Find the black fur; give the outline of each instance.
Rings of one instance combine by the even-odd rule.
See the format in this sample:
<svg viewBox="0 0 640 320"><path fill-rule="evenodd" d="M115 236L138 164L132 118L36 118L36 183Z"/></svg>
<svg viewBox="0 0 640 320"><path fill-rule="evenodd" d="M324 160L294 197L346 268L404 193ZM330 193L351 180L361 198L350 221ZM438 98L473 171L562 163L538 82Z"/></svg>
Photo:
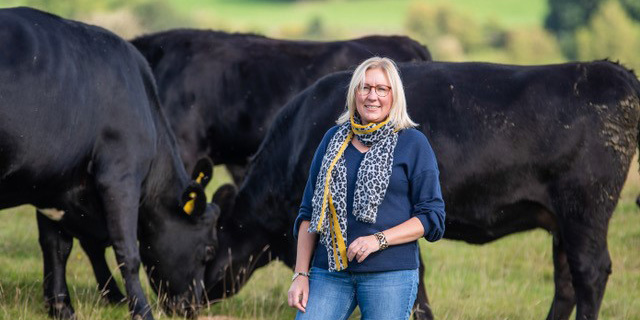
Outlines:
<svg viewBox="0 0 640 320"><path fill-rule="evenodd" d="M547 229L553 236L556 293L547 319L567 319L577 304L577 319L597 319L611 265L606 240L608 223L616 204L638 141L640 118L640 83L629 71L608 61L540 66L517 66L476 63L420 63L404 65L400 69L405 86L410 115L429 139L437 157L447 214L445 237L477 244L486 243L510 234L536 228ZM214 196L224 207L219 224L219 253L207 270L207 286L210 300L229 294L241 287L256 268L277 257L291 267L295 261L295 243L291 231L302 196L314 150L342 111L350 73L340 72L323 78L290 101L277 116L251 164L246 178L236 195L224 188L226 194Z"/></svg>
<svg viewBox="0 0 640 320"><path fill-rule="evenodd" d="M204 196L197 199L196 212L186 215L180 206L180 196L191 182L178 155L175 139L160 108L152 74L144 58L132 45L104 29L64 19L29 8L0 9L0 112L0 209L28 203L40 208L53 208L65 211L62 221L54 223L40 214L38 220L45 267L44 292L51 316L70 318L73 312L64 275L65 265L72 246L71 236L81 239L88 252L104 254L104 247L112 243L125 283L128 303L133 317L153 318L138 277L140 261L147 267L154 289L166 294L166 307L190 315L194 314L193 302L199 302L207 252L215 245L215 223L220 210L214 205L207 205ZM106 265L99 263L93 265L104 274Z"/></svg>
<svg viewBox="0 0 640 320"><path fill-rule="evenodd" d="M353 40L329 42L297 41L278 40L250 34L233 34L211 31L182 29L162 32L141 37L131 41L148 60L157 82L162 103L180 146L182 158L189 171L199 157L208 156L217 164L227 164L238 186L244 175L248 158L256 151L277 111L293 96L324 75L357 66L363 60L374 55L386 56L399 61L419 61L432 60L429 51L423 46L407 37L397 36L371 36Z"/></svg>

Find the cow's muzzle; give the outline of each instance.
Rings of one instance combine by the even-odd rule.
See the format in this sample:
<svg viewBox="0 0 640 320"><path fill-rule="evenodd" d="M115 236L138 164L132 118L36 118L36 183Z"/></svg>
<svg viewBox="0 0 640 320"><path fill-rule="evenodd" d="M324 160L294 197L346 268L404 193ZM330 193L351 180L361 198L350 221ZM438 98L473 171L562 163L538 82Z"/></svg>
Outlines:
<svg viewBox="0 0 640 320"><path fill-rule="evenodd" d="M182 318L191 319L196 319L200 308L200 302L198 296L193 294L192 292L188 292L179 296L175 296L170 298L165 298L163 305L165 312L170 316L178 316Z"/></svg>

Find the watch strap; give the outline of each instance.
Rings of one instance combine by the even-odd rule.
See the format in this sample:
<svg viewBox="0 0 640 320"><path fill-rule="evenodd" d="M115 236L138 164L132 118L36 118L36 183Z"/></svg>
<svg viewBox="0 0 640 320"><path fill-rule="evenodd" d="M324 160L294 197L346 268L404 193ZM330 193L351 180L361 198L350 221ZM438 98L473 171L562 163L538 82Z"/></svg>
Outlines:
<svg viewBox="0 0 640 320"><path fill-rule="evenodd" d="M302 276L309 277L309 272L294 272L293 276L292 277L292 283L298 276Z"/></svg>

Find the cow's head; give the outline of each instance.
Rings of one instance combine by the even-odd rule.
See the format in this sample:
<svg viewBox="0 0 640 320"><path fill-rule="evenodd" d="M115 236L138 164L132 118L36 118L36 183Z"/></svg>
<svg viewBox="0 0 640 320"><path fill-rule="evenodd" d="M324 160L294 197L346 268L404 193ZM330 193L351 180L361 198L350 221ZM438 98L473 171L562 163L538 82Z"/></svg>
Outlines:
<svg viewBox="0 0 640 320"><path fill-rule="evenodd" d="M182 316L193 317L197 314L197 310L202 301L205 266L207 262L213 258L217 244L217 221L220 214L218 205L207 203L204 189L212 177L213 166L210 160L204 158L196 164L192 176L192 181L182 192L180 201L175 201L178 195L159 201L159 205L155 209L157 219L148 223L147 228L140 228L140 247L141 257L153 287L169 314L177 313Z"/></svg>

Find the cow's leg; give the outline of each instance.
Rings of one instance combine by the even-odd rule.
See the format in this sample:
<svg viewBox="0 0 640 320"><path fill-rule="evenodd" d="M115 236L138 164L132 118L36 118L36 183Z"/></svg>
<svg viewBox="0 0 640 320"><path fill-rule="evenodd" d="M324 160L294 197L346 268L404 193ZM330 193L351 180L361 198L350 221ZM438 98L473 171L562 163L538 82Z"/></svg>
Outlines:
<svg viewBox="0 0 640 320"><path fill-rule="evenodd" d="M554 249L555 264L558 269L555 277L561 281L556 284L556 296L565 300L555 299L552 309L559 317L569 312L567 305L571 303L571 296L568 285L561 283L569 279L564 262L565 258L569 267L571 282L575 293L576 311L576 320L597 320L608 277L611 272L611 261L607 245L607 233L609 220L615 207L615 201L611 200L605 190L612 190L616 189L603 183L590 189L571 181L553 188L559 192L555 197L555 208L558 221L556 233L559 238L558 247Z"/></svg>
<svg viewBox="0 0 640 320"><path fill-rule="evenodd" d="M140 195L140 181L134 177L138 176L133 173L118 171L115 165L105 166L105 171L96 174L97 187L102 201L109 233L124 282L129 308L133 319L142 319L149 320L153 319L152 312L144 294L139 277L140 256L137 244L138 206ZM122 165L127 168L135 168L135 165Z"/></svg>
<svg viewBox="0 0 640 320"><path fill-rule="evenodd" d="M81 239L79 242L89 258L102 296L106 298L111 303L117 304L124 301L125 298L119 289L111 272L105 258L105 247L100 243L87 239Z"/></svg>
<svg viewBox="0 0 640 320"><path fill-rule="evenodd" d="M425 282L424 277L425 269L421 253L419 253L419 260L420 264L419 269L419 284L416 301L415 301L413 309L414 315L414 320L433 320L434 318L432 311L430 307L426 290Z"/></svg>
<svg viewBox="0 0 640 320"><path fill-rule="evenodd" d="M562 223L562 234L575 292L577 307L576 319L583 320L593 320L597 319L605 288L611 269L611 261L606 241L608 220L593 214L588 214L582 217L572 218L570 222Z"/></svg>
<svg viewBox="0 0 640 320"><path fill-rule="evenodd" d="M548 315L547 320L568 320L576 303L574 289L572 283L572 279L566 253L560 236L556 234L553 239L553 253L554 271L555 293L551 308Z"/></svg>
<svg viewBox="0 0 640 320"><path fill-rule="evenodd" d="M65 276L66 268L66 264L72 248L73 242L73 238L61 229L59 223L53 221L38 211L37 214L37 223L39 231L39 241L43 255L44 273L44 279L43 283L45 303L48 309L49 315L57 319L70 319L74 318L74 310L72 306Z"/></svg>

